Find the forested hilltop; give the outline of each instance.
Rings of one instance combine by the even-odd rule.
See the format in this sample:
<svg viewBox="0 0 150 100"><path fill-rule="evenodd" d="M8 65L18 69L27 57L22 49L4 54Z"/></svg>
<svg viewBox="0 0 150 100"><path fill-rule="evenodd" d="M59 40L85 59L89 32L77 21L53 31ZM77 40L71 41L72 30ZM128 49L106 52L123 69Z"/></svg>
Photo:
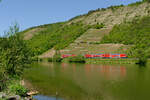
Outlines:
<svg viewBox="0 0 150 100"><path fill-rule="evenodd" d="M74 54L97 53L127 53L131 56L129 57L135 57L133 56L142 50L138 51L136 50L141 48L148 50L146 51L147 53L149 48L148 47L149 29L149 25L150 5L149 0L143 0L126 6L122 5L116 6L111 6L107 8L103 8L95 10L91 10L86 14L75 17L69 20L69 21L51 24L43 25L35 27L33 27L24 31L20 33L20 35L26 42L28 46L31 50L32 52L32 56L35 56L44 55L40 57L51 57L51 50L58 50L63 54ZM140 45L135 45L135 44L139 44ZM130 51L132 48L132 52ZM138 42L141 41L140 43Z"/></svg>

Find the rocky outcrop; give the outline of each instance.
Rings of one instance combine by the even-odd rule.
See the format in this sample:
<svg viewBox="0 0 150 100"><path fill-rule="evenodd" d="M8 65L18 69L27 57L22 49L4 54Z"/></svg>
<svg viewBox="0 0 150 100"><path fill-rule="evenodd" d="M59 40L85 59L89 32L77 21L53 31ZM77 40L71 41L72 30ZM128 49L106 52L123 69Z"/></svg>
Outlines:
<svg viewBox="0 0 150 100"><path fill-rule="evenodd" d="M26 97L22 97L18 95L11 94L7 94L3 92L0 92L0 100L35 100L31 97L33 96L30 96L30 95Z"/></svg>

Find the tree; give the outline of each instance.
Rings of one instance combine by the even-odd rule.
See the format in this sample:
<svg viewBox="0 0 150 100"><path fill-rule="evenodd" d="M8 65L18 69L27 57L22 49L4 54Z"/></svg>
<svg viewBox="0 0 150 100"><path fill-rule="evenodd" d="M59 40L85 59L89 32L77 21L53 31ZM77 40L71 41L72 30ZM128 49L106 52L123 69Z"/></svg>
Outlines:
<svg viewBox="0 0 150 100"><path fill-rule="evenodd" d="M14 24L12 27L11 25L9 29L6 33L5 31L6 36L5 34L6 37L1 38L0 41L0 88L3 89L7 82L8 81L12 78L17 77L15 76L20 77L22 75L24 68L28 65L26 64L30 64L30 53L25 43L21 38L20 40L20 36L17 34L19 31L19 26L18 24Z"/></svg>
<svg viewBox="0 0 150 100"><path fill-rule="evenodd" d="M150 0L143 0L144 3L145 1L150 3Z"/></svg>
<svg viewBox="0 0 150 100"><path fill-rule="evenodd" d="M148 58L145 52L142 48L138 48L136 51L136 56L138 59L137 65L138 64L144 66L146 65Z"/></svg>
<svg viewBox="0 0 150 100"><path fill-rule="evenodd" d="M15 35L17 35L17 32L18 34L20 30L19 29L19 25L16 21L12 26L9 27L9 30L4 32L5 36L3 36L8 38ZM15 36L15 37L16 37L17 36Z"/></svg>

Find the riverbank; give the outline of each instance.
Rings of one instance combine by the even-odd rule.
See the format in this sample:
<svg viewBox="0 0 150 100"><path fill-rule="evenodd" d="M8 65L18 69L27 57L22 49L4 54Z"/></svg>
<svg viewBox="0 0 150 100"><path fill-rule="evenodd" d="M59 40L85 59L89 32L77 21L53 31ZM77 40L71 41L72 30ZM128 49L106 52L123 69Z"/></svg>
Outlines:
<svg viewBox="0 0 150 100"><path fill-rule="evenodd" d="M97 58L93 59L87 58L89 59L83 58L81 60L81 56L79 59L75 58L76 59L71 58L67 58L63 59L60 61L58 62L72 63L79 63L94 64L136 64L138 61L138 59L129 58L121 59L95 59ZM43 59L39 59L35 61L42 62L55 62L51 59L53 58L47 58ZM147 61L150 62L150 60Z"/></svg>
<svg viewBox="0 0 150 100"><path fill-rule="evenodd" d="M32 97L33 93L34 94L36 93L26 88L25 84L24 86L24 81L21 81L17 79L15 79L8 82L10 83L7 83L7 88L0 92L0 100L34 100Z"/></svg>

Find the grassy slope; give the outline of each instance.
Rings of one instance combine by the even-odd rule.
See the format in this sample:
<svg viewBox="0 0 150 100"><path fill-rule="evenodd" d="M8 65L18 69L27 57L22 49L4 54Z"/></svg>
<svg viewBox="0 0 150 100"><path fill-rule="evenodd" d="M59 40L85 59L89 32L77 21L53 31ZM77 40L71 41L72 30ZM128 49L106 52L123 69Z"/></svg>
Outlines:
<svg viewBox="0 0 150 100"><path fill-rule="evenodd" d="M30 47L31 49L34 53L34 55L39 55L48 50L52 48L54 48L58 50L63 48L67 46L72 42L78 37L85 32L88 28L87 26L83 25L83 24L78 22L78 23L73 24L69 25L65 25L65 23L59 23L50 25L46 27L41 31L37 32L32 38L27 41L27 43Z"/></svg>
<svg viewBox="0 0 150 100"><path fill-rule="evenodd" d="M104 37L101 42L104 43L119 43L129 45L134 45L131 49L129 53L131 56L135 56L140 52L136 52L138 51L145 53L144 52L149 56L150 50L150 18L149 16L145 16L145 17L138 19L136 19L130 22L125 22L119 25L116 25L112 30L109 35L105 36ZM144 57L144 54L143 55Z"/></svg>
<svg viewBox="0 0 150 100"><path fill-rule="evenodd" d="M108 8L104 9L98 9L94 11L89 11L89 13L87 14L76 17L66 22L58 23L51 24L34 27L24 31L21 36L26 40L31 49L34 53L34 55L40 55L44 53L46 55L44 52L50 51L49 49L53 48L56 49L61 49L62 53L73 53L78 54L82 53L83 54L88 52L89 53L97 53L101 52L108 53L120 53L120 51L125 50L129 48L130 47L125 45L119 44L99 44L95 43L100 41L99 40L105 35L103 34L108 34L114 25L119 24L125 21L130 21L136 17L139 18L149 15L150 9L150 4L149 4L145 2L139 2L137 3L131 4L127 6L112 6ZM96 23L101 23L105 25L105 29L99 29L95 30L95 24L98 24Z"/></svg>

